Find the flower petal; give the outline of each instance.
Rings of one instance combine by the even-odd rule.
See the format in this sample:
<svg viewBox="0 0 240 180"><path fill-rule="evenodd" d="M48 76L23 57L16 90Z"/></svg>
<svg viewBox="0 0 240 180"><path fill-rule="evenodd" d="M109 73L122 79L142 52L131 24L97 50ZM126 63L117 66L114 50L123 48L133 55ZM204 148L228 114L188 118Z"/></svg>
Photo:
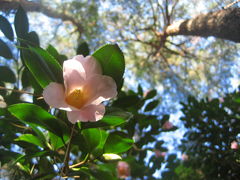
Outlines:
<svg viewBox="0 0 240 180"><path fill-rule="evenodd" d="M117 93L117 87L115 82L112 78L108 76L98 75L94 75L87 79L87 80L84 86L83 92L84 91L87 95L88 93L88 101L86 104L86 105L90 104L94 104L97 105L106 100L116 97Z"/></svg>
<svg viewBox="0 0 240 180"><path fill-rule="evenodd" d="M103 116L105 112L105 108L104 105L100 104L101 105L90 105L83 108L78 111L71 111L67 112L67 116L69 121L74 124L75 123L79 121L85 122L90 121L95 122L93 121L97 121L101 119L102 119Z"/></svg>
<svg viewBox="0 0 240 180"><path fill-rule="evenodd" d="M63 72L64 82L67 93L71 92L73 90L81 87L84 82L86 78L86 74L85 70L83 66L79 61L74 58L69 60L64 61L63 66Z"/></svg>
<svg viewBox="0 0 240 180"><path fill-rule="evenodd" d="M69 105L65 102L65 94L63 85L58 83L52 82L49 85L44 88L43 93L43 97L47 104L55 108L58 108L67 110L69 109Z"/></svg>
<svg viewBox="0 0 240 180"><path fill-rule="evenodd" d="M86 74L86 78L87 78L93 75L94 74L102 74L102 71L101 66L94 57L90 56L85 57L85 58L81 55L77 55L79 56L75 56L74 59L78 60L82 65L85 70Z"/></svg>

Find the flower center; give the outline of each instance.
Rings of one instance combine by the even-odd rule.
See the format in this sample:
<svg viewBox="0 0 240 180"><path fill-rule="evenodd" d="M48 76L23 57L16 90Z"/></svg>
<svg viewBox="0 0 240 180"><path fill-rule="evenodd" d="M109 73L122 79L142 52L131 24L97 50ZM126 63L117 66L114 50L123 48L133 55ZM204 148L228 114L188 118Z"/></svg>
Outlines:
<svg viewBox="0 0 240 180"><path fill-rule="evenodd" d="M82 108L85 104L87 100L85 95L84 97L83 91L80 89L76 89L74 90L66 96L65 101L70 105L79 109Z"/></svg>

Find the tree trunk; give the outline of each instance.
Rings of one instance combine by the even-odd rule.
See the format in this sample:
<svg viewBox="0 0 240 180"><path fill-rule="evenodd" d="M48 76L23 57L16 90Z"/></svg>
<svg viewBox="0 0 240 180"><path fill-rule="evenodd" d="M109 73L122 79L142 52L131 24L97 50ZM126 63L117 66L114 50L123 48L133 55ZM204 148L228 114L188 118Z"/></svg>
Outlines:
<svg viewBox="0 0 240 180"><path fill-rule="evenodd" d="M184 35L188 35L206 37L213 36L219 38L230 40L236 42L240 42L240 8L228 8L230 9L226 9L208 13L206 14L202 14L194 18L181 21L172 24L166 28L166 32L165 33L169 36Z"/></svg>

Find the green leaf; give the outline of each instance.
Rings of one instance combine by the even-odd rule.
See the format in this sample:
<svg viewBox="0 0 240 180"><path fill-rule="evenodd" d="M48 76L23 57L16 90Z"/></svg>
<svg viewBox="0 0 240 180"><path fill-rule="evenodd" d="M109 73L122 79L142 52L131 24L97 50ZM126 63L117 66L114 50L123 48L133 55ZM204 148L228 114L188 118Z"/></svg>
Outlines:
<svg viewBox="0 0 240 180"><path fill-rule="evenodd" d="M94 150L99 144L100 143L102 138L100 130L97 128L92 128L90 129L86 129L82 130L82 133L85 140L88 146L88 148L90 152Z"/></svg>
<svg viewBox="0 0 240 180"><path fill-rule="evenodd" d="M22 39L22 38L26 37L27 34L29 29L29 24L27 15L23 8L20 6L19 6L17 11L15 15L14 24L16 33L18 38Z"/></svg>
<svg viewBox="0 0 240 180"><path fill-rule="evenodd" d="M115 81L116 83L119 91L121 87L123 79L123 75L125 68L125 63L124 56L118 45L116 45L108 44L103 46L94 52L92 56L96 58L96 59L100 64L102 68L103 72L103 74L112 77Z"/></svg>
<svg viewBox="0 0 240 180"><path fill-rule="evenodd" d="M30 49L38 55L40 60L41 60L42 64L46 64L45 65L48 69L48 75L51 71L52 75L50 76L54 76L54 80L60 83L63 83L63 73L61 65L58 62L54 57L45 50L41 48L30 47Z"/></svg>
<svg viewBox="0 0 240 180"><path fill-rule="evenodd" d="M131 145L135 142L131 139L127 138L125 134L118 132L114 132L116 133L111 133L108 137L104 147L104 153L116 153L116 154L125 152L133 146Z"/></svg>
<svg viewBox="0 0 240 180"><path fill-rule="evenodd" d="M63 143L62 138L60 138L54 134L50 132L49 133L50 143L54 151L55 150L56 150L64 146L64 141Z"/></svg>
<svg viewBox="0 0 240 180"><path fill-rule="evenodd" d="M30 73L27 68L24 68L22 72L21 79L22 84L23 88L29 87L31 85L30 82L29 77L29 73Z"/></svg>
<svg viewBox="0 0 240 180"><path fill-rule="evenodd" d="M150 99L156 96L157 95L157 91L154 89L150 91L149 91L146 96L145 99L145 100Z"/></svg>
<svg viewBox="0 0 240 180"><path fill-rule="evenodd" d="M13 30L10 23L9 22L6 18L1 15L0 16L0 29L3 33L9 40L14 41L14 37Z"/></svg>
<svg viewBox="0 0 240 180"><path fill-rule="evenodd" d="M140 100L138 96L134 95L131 95L127 96L120 97L112 104L115 106L122 108L127 108L133 106L135 106Z"/></svg>
<svg viewBox="0 0 240 180"><path fill-rule="evenodd" d="M240 103L240 97L236 98L233 100L237 103Z"/></svg>
<svg viewBox="0 0 240 180"><path fill-rule="evenodd" d="M144 110L145 112L150 111L157 107L159 103L159 100L155 100L147 104Z"/></svg>
<svg viewBox="0 0 240 180"><path fill-rule="evenodd" d="M27 50L23 50L22 52L23 60L24 58L24 63L35 79L43 89L45 87L51 82L54 81L54 76L52 72L51 72L49 68L44 61L43 63L42 61L36 54L31 52L32 51Z"/></svg>
<svg viewBox="0 0 240 180"><path fill-rule="evenodd" d="M62 121L53 116L40 107L36 105L32 104L25 103L21 103L19 104L15 104L8 107L8 111L17 118L24 123L31 125L39 126L51 132L60 137L67 136L69 136L69 130L67 125Z"/></svg>
<svg viewBox="0 0 240 180"><path fill-rule="evenodd" d="M0 66L0 75L1 73L0 77L0 81L12 83L15 83L16 82L16 78L14 73L9 67L5 66Z"/></svg>
<svg viewBox="0 0 240 180"><path fill-rule="evenodd" d="M116 116L109 116L107 115L103 117L104 118L96 122L82 122L82 129L93 128L103 127L112 126L118 126L126 122L126 120L124 118Z"/></svg>
<svg viewBox="0 0 240 180"><path fill-rule="evenodd" d="M47 50L48 53L52 55L55 59L58 59L59 54L57 50L50 44L49 44L46 50Z"/></svg>
<svg viewBox="0 0 240 180"><path fill-rule="evenodd" d="M67 60L67 57L63 55L60 55L56 49L51 45L48 45L47 49L46 49L48 52L50 54L58 61L60 65L63 65L64 60Z"/></svg>
<svg viewBox="0 0 240 180"><path fill-rule="evenodd" d="M19 154L14 152L2 149L0 149L0 153L1 165L5 165L3 164L8 163L12 160L16 159L19 155Z"/></svg>
<svg viewBox="0 0 240 180"><path fill-rule="evenodd" d="M90 53L90 51L87 43L85 42L84 42L80 44L79 45L77 48L77 54L79 55L83 55L84 57L89 55Z"/></svg>
<svg viewBox="0 0 240 180"><path fill-rule="evenodd" d="M6 43L0 39L0 56L1 56L7 59L12 59L13 58L12 53L10 49Z"/></svg>
<svg viewBox="0 0 240 180"><path fill-rule="evenodd" d="M143 96L143 90L141 85L139 83L138 88L138 94L141 96Z"/></svg>
<svg viewBox="0 0 240 180"><path fill-rule="evenodd" d="M28 42L28 44L39 47L40 45L40 41L38 35L35 31L32 31L26 35L26 39Z"/></svg>
<svg viewBox="0 0 240 180"><path fill-rule="evenodd" d="M121 156L120 156L116 154L110 153L106 153L102 155L104 160L107 161L112 161L121 160L122 159Z"/></svg>
<svg viewBox="0 0 240 180"><path fill-rule="evenodd" d="M33 144L37 146L39 146L43 148L45 147L44 141L43 143L38 137L37 137L31 134L24 134L20 136L16 139L14 140L19 141L23 141Z"/></svg>

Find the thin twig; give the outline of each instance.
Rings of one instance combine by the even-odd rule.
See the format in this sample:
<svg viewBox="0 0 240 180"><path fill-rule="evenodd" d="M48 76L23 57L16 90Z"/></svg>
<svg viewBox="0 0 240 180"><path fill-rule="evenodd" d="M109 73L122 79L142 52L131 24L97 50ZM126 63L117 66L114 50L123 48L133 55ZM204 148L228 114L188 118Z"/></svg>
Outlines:
<svg viewBox="0 0 240 180"><path fill-rule="evenodd" d="M68 145L66 151L64 159L64 165L61 171L61 175L60 173L61 177L62 177L66 176L67 172L69 169L69 161L70 149L73 135L74 131L75 124L73 124L71 131L71 133Z"/></svg>
<svg viewBox="0 0 240 180"><path fill-rule="evenodd" d="M24 94L28 94L33 96L40 97L40 95L36 95L36 94L21 90L19 90L8 88L1 86L0 87L1 90L12 91L18 93Z"/></svg>
<svg viewBox="0 0 240 180"><path fill-rule="evenodd" d="M83 161L80 162L76 164L69 166L69 168L74 168L78 166L80 166L86 162L89 156L89 154L87 154Z"/></svg>

